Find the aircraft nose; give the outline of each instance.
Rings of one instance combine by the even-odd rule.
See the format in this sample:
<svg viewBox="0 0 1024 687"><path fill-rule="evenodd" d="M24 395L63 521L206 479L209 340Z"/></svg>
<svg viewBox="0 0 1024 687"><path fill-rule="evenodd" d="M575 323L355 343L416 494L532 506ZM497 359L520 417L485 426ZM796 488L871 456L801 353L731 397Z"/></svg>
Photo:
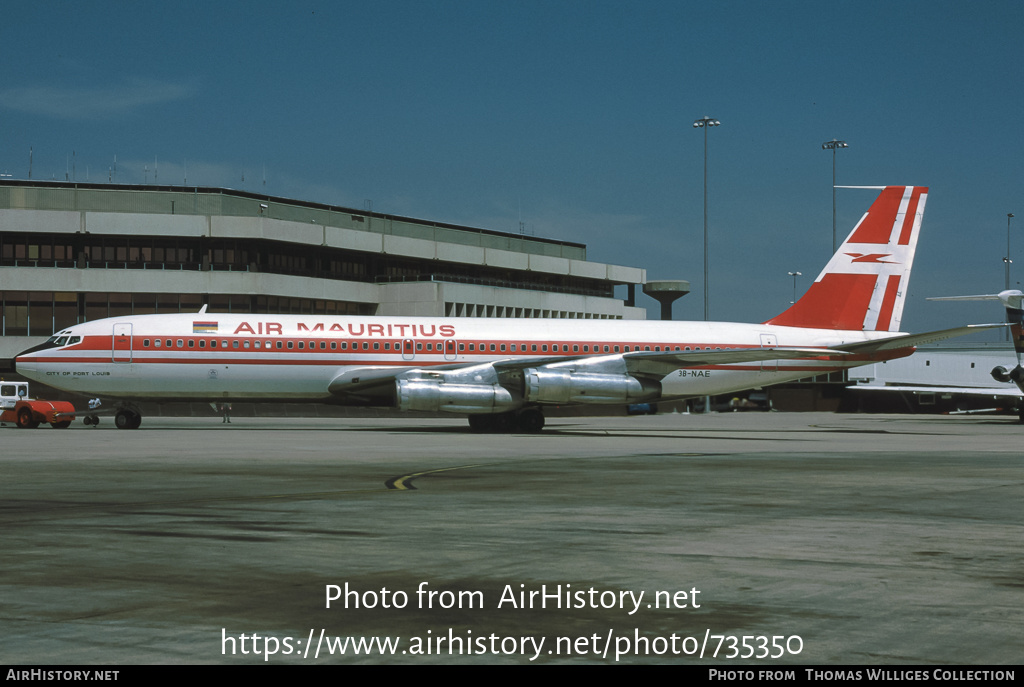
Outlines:
<svg viewBox="0 0 1024 687"><path fill-rule="evenodd" d="M48 344L44 343L29 348L17 354L14 360L14 366L17 373L22 374L30 374L36 371L35 352L48 348Z"/></svg>

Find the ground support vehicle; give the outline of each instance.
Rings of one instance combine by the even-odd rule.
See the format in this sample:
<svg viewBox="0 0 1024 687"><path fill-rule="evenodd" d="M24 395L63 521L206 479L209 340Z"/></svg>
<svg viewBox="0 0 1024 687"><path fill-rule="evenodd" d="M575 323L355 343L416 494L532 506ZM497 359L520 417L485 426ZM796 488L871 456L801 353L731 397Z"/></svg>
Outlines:
<svg viewBox="0 0 1024 687"><path fill-rule="evenodd" d="M38 427L42 423L47 423L57 429L67 428L75 418L75 409L71 403L64 401L49 401L30 398L28 382L12 382L0 381L0 425L10 423L19 428L30 429Z"/></svg>

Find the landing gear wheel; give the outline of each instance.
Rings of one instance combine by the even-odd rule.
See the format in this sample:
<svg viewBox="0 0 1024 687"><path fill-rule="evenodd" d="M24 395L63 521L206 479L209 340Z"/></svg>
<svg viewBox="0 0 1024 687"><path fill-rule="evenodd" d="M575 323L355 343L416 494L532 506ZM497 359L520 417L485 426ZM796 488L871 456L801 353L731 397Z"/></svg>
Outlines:
<svg viewBox="0 0 1024 687"><path fill-rule="evenodd" d="M491 416L487 415L470 415L468 419L470 427L472 431L481 433L491 431Z"/></svg>
<svg viewBox="0 0 1024 687"><path fill-rule="evenodd" d="M18 428L31 429L38 427L39 421L34 419L33 413L30 408L24 407L19 410L17 417L17 424Z"/></svg>
<svg viewBox="0 0 1024 687"><path fill-rule="evenodd" d="M538 408L528 408L519 413L516 419L516 423L520 432L527 433L540 433L545 424L545 419L542 411Z"/></svg>
<svg viewBox="0 0 1024 687"><path fill-rule="evenodd" d="M515 418L514 413L506 412L507 413L489 414L481 414L469 416L469 423L472 430L476 432L489 433L499 433L512 431L515 425Z"/></svg>
<svg viewBox="0 0 1024 687"><path fill-rule="evenodd" d="M123 409L118 411L115 417L115 426L119 429L137 429L141 423L141 415L129 409Z"/></svg>

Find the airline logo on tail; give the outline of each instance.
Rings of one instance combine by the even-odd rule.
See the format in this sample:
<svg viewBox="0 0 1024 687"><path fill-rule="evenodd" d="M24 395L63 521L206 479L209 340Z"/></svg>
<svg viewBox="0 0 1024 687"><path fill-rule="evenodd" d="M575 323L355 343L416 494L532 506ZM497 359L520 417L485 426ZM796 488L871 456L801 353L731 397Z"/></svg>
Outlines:
<svg viewBox="0 0 1024 687"><path fill-rule="evenodd" d="M891 186L885 188L803 297L789 309L765 324L811 328L850 330L898 331L928 191L927 187Z"/></svg>

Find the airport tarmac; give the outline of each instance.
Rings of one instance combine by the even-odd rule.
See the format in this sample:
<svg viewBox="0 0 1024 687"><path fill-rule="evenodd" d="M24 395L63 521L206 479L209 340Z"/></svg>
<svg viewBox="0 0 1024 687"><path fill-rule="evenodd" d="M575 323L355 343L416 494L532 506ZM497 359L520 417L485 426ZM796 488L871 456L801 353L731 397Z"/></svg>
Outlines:
<svg viewBox="0 0 1024 687"><path fill-rule="evenodd" d="M786 664L1018 664L1024 661L1024 530L1021 426L1014 417L729 413L725 414L553 419L541 435L470 434L464 420L251 418L146 418L138 431L115 431L108 417L98 428L0 430L0 664L257 663L682 663L724 668Z"/></svg>

